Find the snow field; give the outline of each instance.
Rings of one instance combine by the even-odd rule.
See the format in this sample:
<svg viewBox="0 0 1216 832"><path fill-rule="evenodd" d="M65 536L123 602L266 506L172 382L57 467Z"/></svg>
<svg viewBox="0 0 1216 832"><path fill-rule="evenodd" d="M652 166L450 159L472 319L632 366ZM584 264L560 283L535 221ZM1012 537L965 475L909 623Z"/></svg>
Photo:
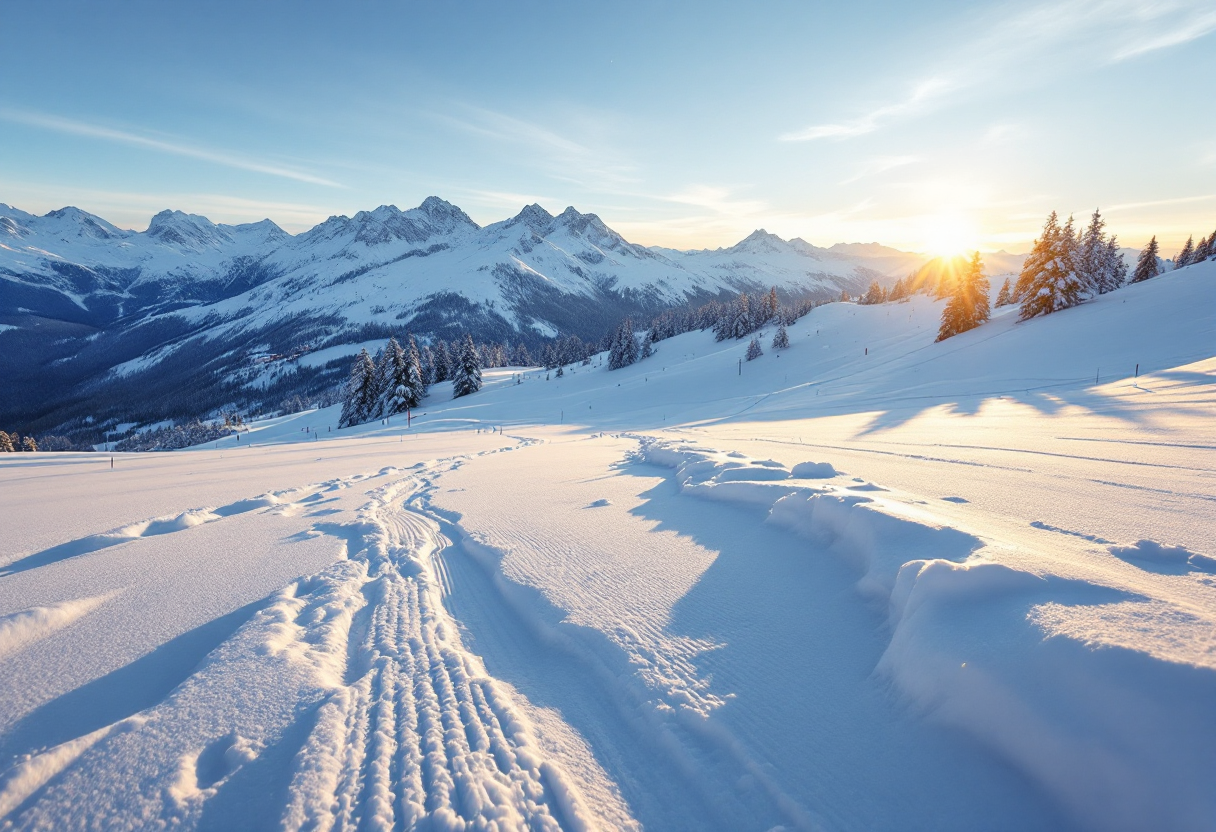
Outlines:
<svg viewBox="0 0 1216 832"><path fill-rule="evenodd" d="M1077 607L1108 616L1112 607L1136 607L1140 617L1182 617L1178 641L1186 645L1185 624L1206 630L1208 621L1118 588L1000 564L1001 549L971 534L934 523L929 512L850 491L887 489L848 482L815 487L791 486L770 504L768 521L824 545L861 572L858 590L889 608L891 639L878 667L934 720L966 730L1025 770L1088 827L1135 830L1155 825L1198 830L1216 815L1216 799L1208 787L1206 772L1216 771L1216 751L1204 739L1215 732L1216 656L1210 650L1162 656L1144 652L1145 644L1087 644L1093 634L1070 626ZM753 504L774 500L771 482L744 483L740 472L765 473L756 480L770 480L778 462L749 460L683 444L642 440L646 459L675 468L682 490L695 496ZM1169 552L1172 562L1187 563L1189 552L1142 541L1136 551Z"/></svg>

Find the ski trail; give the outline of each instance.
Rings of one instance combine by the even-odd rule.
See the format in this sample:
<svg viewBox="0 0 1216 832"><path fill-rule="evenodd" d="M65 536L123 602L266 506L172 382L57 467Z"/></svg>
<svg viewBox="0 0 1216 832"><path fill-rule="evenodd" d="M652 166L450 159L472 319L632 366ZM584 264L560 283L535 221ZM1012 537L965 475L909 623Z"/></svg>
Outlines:
<svg viewBox="0 0 1216 832"><path fill-rule="evenodd" d="M360 513L366 546L351 556L368 567L352 578L344 594L367 597L366 628L355 633L347 660L349 683L337 689L319 709L316 726L297 757L282 827L292 830L330 830L427 828L448 829L481 828L547 830L596 828L572 782L541 753L521 712L462 645L457 628L441 602L451 585L438 553L448 544L436 523L404 505L422 484L415 475L371 491L371 501Z"/></svg>

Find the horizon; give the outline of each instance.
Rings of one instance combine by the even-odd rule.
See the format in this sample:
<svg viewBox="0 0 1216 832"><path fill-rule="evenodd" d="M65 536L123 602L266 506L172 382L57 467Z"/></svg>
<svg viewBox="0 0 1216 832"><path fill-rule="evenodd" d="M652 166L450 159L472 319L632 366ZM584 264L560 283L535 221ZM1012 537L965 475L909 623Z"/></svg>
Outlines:
<svg viewBox="0 0 1216 832"><path fill-rule="evenodd" d="M1157 4L1073 1L1027 7L937 3L849 8L779 3L741 13L727 6L622 6L611 16L544 3L507 11L483 4L458 10L392 7L334 17L321 5L216 6L203 10L142 2L111 8L43 5L10 9L11 31L23 33L0 58L6 76L23 79L0 96L0 200L37 215L71 204L125 228L141 228L164 206L230 225L269 218L290 233L379 204L415 204L438 192L485 226L521 204L582 206L634 243L686 250L728 247L759 227L788 240L870 241L908 252L1026 251L1051 210L1083 220L1098 206L1124 247L1139 248L1156 235L1166 257L1216 225L1216 115L1202 105L1203 82L1216 68L1210 43L1216 17L1198 0ZM46 62L48 41L70 58ZM1148 99L1154 107L1147 117L1134 117Z"/></svg>

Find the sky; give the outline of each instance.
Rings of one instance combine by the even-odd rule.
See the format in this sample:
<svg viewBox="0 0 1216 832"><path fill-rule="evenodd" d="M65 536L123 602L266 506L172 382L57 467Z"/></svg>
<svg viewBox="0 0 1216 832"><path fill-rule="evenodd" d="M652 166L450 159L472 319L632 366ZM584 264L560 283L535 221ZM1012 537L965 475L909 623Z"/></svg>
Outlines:
<svg viewBox="0 0 1216 832"><path fill-rule="evenodd" d="M1156 234L1168 256L1187 238L1216 230L1216 1L1060 0L1043 4L982 2L852 3L330 3L4 2L0 97L0 201L37 214L72 204L128 228L141 229L164 207L234 223L270 218L294 234L332 216L393 204L405 209L434 194L457 204L481 225L504 219L536 201L555 214L569 205L598 215L632 242L681 248L729 247L756 228L826 246L838 242L879 242L909 251L1027 250L1051 210L1085 219L1099 207L1124 245L1139 247Z"/></svg>

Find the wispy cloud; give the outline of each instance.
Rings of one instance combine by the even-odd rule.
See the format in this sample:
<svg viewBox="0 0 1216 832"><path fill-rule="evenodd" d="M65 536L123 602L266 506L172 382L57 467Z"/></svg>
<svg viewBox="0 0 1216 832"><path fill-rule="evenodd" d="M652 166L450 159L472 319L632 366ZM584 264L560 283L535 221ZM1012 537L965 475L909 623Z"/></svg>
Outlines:
<svg viewBox="0 0 1216 832"><path fill-rule="evenodd" d="M872 176L876 176L888 171L918 162L920 157L912 155L903 155L899 156L882 156L873 158L866 162L856 174L844 180L840 184L850 184Z"/></svg>
<svg viewBox="0 0 1216 832"><path fill-rule="evenodd" d="M1159 200L1118 204L1102 210L1110 212L1139 209L1149 207L1158 207L1216 200L1216 194L1209 194L1187 197L1183 197Z"/></svg>
<svg viewBox="0 0 1216 832"><path fill-rule="evenodd" d="M850 138L873 132L885 123L897 117L914 113L921 109L935 98L939 97L949 89L952 84L941 78L928 80L917 85L904 100L879 107L855 119L838 122L813 125L800 130L780 135L778 140L790 142L811 141L821 139L841 139Z"/></svg>
<svg viewBox="0 0 1216 832"><path fill-rule="evenodd" d="M598 134L605 132L604 124L596 124L583 131L592 134L586 139L576 139L531 119L522 118L482 107L462 105L455 112L431 113L433 119L468 134L480 137L507 149L517 158L523 152L525 160L554 179L577 185L611 192L636 183L638 179L635 167Z"/></svg>
<svg viewBox="0 0 1216 832"><path fill-rule="evenodd" d="M22 110L0 109L0 120L35 127L65 134L83 136L147 149L163 153L201 160L228 167L329 187L344 187L337 182L305 172L249 158L195 146L172 138L146 136L128 131L53 115Z"/></svg>
<svg viewBox="0 0 1216 832"><path fill-rule="evenodd" d="M982 17L945 34L943 50L930 49L926 52L944 51L950 53L950 64L925 69L924 79L900 100L878 106L854 118L820 123L779 135L779 140L791 142L853 138L874 132L894 122L957 102L964 95L981 90L990 91L995 86L1046 82L1078 67L1116 63L1155 51L1183 45L1216 31L1216 13L1209 0L1066 0L1020 9L1017 13Z"/></svg>

